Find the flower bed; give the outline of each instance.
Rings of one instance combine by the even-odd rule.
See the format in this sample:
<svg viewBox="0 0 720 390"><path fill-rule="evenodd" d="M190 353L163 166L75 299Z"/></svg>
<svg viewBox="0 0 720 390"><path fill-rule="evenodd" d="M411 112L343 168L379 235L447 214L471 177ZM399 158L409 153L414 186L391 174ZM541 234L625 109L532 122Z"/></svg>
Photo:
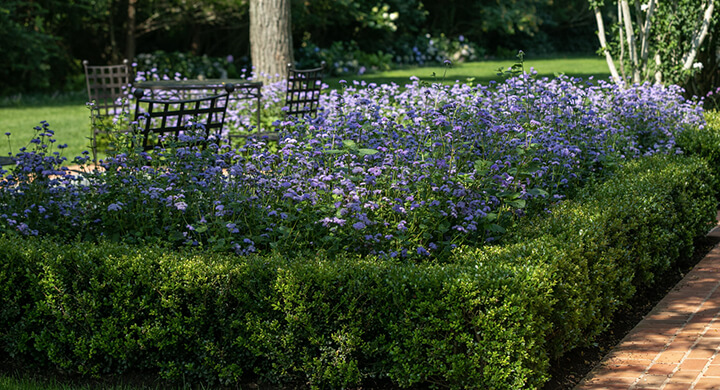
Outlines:
<svg viewBox="0 0 720 390"><path fill-rule="evenodd" d="M91 238L108 237L136 242L160 240L177 245L197 246L242 254L280 250L286 253L323 249L330 253L353 252L399 258L444 260L457 245L482 246L499 238L525 214L537 214L574 192L587 180L610 171L623 160L658 153L677 153L673 134L702 123L701 107L683 100L677 88L645 85L624 89L603 82L586 84L565 77L537 80L526 74L491 87L458 84L447 87L414 83L402 91L395 85L352 87L326 96L318 119L281 122L282 138L272 149L264 141L251 141L236 151L226 147L199 150L185 145L142 154L134 150L128 140L119 140L118 154L102 162L103 171L71 175L56 168L61 158L50 153L45 139L52 135L46 123L39 131L36 150L19 154L20 163L6 178L0 194L0 228L41 235L50 233Z"/></svg>

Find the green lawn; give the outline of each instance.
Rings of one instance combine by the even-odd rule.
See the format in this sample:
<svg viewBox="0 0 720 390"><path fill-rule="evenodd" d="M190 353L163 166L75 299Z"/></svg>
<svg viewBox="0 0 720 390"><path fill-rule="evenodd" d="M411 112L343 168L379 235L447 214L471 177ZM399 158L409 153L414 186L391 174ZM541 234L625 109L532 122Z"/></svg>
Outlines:
<svg viewBox="0 0 720 390"><path fill-rule="evenodd" d="M22 146L26 146L34 134L33 128L45 120L55 132L58 143L66 143L69 147L62 153L70 160L88 149L89 123L89 111L85 106L85 95L81 92L60 96L28 97L0 102L0 137L7 132L11 133L10 146L5 138L0 141L0 155L6 155L11 151L16 152ZM498 68L506 69L514 64L514 60L495 60L456 64L448 68L443 66L427 67L409 67L401 69L350 77L338 77L326 79L328 84L333 89L341 87L340 79L350 83L354 80L363 80L380 84L394 82L401 86L410 83L410 77L415 76L426 82L441 82L452 85L455 81L466 82L471 79L474 84L486 84L492 80L501 81L502 77L497 75ZM565 74L586 79L592 75L597 79L606 79L610 76L605 61L599 57L554 57L546 59L525 59L525 69L529 71L531 67L537 70L539 77L552 77L559 74Z"/></svg>
<svg viewBox="0 0 720 390"><path fill-rule="evenodd" d="M68 143L68 148L61 153L69 159L80 154L84 150L88 150L90 130L89 110L81 103L52 106L36 106L17 108L0 108L0 134L3 138L0 144L0 155L7 155L9 151L16 152L21 146L27 146L35 132L34 127L40 126L40 121L45 120L50 124L49 129L54 130L58 141L56 144ZM8 138L3 135L8 132L12 135Z"/></svg>
<svg viewBox="0 0 720 390"><path fill-rule="evenodd" d="M472 78L474 84L486 84L492 80L501 81L503 77L497 75L498 68L507 69L517 61L511 60L494 60L454 64L448 68L443 66L423 67L414 67L369 74L362 76L328 78L327 82L331 89L341 87L340 80L351 82L354 80L379 83L395 83L402 86L410 82L409 78L416 75L421 81L432 82L442 82L449 85L456 81L465 82ZM605 60L600 57L588 57L561 56L550 58L525 60L524 65L526 72L533 68L538 72L537 77L553 77L560 74L564 74L585 79L592 77L599 79L607 80L610 75Z"/></svg>

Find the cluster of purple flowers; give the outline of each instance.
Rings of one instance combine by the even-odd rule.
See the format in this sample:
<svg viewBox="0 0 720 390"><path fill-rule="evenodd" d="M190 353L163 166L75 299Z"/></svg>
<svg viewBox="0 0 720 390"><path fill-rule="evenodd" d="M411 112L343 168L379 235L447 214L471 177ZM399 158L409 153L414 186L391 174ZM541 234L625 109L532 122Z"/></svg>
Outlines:
<svg viewBox="0 0 720 390"><path fill-rule="evenodd" d="M319 118L280 121L281 139L276 147L269 147L267 141L250 139L243 147L215 146L202 150L185 147L142 153L122 153L102 161L103 170L74 174L55 168L45 181L14 173L37 170L38 165L26 158L5 179L0 190L0 227L31 232L160 241L245 253L273 250L294 251L350 251L402 258L443 258L457 245L482 245L501 236L505 229L527 213L542 212L589 177L624 159L659 153L677 153L673 136L687 126L703 125L702 107L683 99L679 88L647 85L624 88L605 82L584 82L573 78L537 79L527 74L488 86L452 85L421 85L415 80L405 87L357 83L324 96ZM276 85L265 97L270 103L282 93Z"/></svg>

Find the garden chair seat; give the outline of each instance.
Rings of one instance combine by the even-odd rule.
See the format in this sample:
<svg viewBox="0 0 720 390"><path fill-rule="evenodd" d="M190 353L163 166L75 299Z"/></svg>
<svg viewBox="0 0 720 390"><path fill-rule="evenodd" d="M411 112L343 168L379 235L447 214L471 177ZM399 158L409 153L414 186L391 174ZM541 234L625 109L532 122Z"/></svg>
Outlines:
<svg viewBox="0 0 720 390"><path fill-rule="evenodd" d="M225 92L221 94L197 99L179 100L158 100L144 97L145 89L136 89L133 94L136 98L135 119L141 139L141 145L144 151L152 150L156 147L165 147L175 143L199 144L202 148L215 137L218 143L220 139L220 134L225 121L228 99L230 94L234 89L234 84L225 84ZM200 137L191 139L183 137Z"/></svg>
<svg viewBox="0 0 720 390"><path fill-rule="evenodd" d="M284 117L288 118L317 117L323 77L326 66L326 62L322 61L320 67L309 69L296 69L291 62L287 65L288 73L285 107L283 109ZM249 134L233 134L229 135L230 141L235 138L249 138L275 140L279 140L279 134L276 130Z"/></svg>

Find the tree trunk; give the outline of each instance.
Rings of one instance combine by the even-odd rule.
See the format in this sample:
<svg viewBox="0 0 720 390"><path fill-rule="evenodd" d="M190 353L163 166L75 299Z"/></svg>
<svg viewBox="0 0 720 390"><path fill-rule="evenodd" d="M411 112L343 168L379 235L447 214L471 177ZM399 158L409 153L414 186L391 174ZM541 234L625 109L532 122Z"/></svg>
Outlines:
<svg viewBox="0 0 720 390"><path fill-rule="evenodd" d="M293 62L293 56L291 26L290 0L251 0L249 9L250 23L250 36L251 56L256 76L259 80L267 82L287 78L287 64Z"/></svg>
<svg viewBox="0 0 720 390"><path fill-rule="evenodd" d="M110 63L115 64L120 63L120 52L117 43L115 34L114 21L114 17L112 4L109 4L108 9L108 17L107 21L109 28L110 51L108 54Z"/></svg>
<svg viewBox="0 0 720 390"><path fill-rule="evenodd" d="M605 55L607 64L610 71L613 79L615 83L620 83L621 79L618 73L613 60L612 56L609 51L607 45L603 19L602 20L602 15L598 7L594 7L594 12L598 29L597 35L602 49Z"/></svg>
<svg viewBox="0 0 720 390"><path fill-rule="evenodd" d="M629 55L632 66L632 75L633 83L640 83L640 71L638 61L638 56L635 37L633 29L629 4L627 0L621 0L620 4L622 9L626 38L627 39Z"/></svg>
<svg viewBox="0 0 720 390"><path fill-rule="evenodd" d="M136 6L137 0L128 0L128 17L127 24L126 47L126 51L125 55L127 60L132 63L134 59L136 48Z"/></svg>
<svg viewBox="0 0 720 390"><path fill-rule="evenodd" d="M649 48L650 36L651 22L653 18L653 14L655 9L655 0L650 0L648 4L647 15L646 13L645 22L641 29L641 64L644 74L647 70L648 66L647 66L649 54Z"/></svg>

